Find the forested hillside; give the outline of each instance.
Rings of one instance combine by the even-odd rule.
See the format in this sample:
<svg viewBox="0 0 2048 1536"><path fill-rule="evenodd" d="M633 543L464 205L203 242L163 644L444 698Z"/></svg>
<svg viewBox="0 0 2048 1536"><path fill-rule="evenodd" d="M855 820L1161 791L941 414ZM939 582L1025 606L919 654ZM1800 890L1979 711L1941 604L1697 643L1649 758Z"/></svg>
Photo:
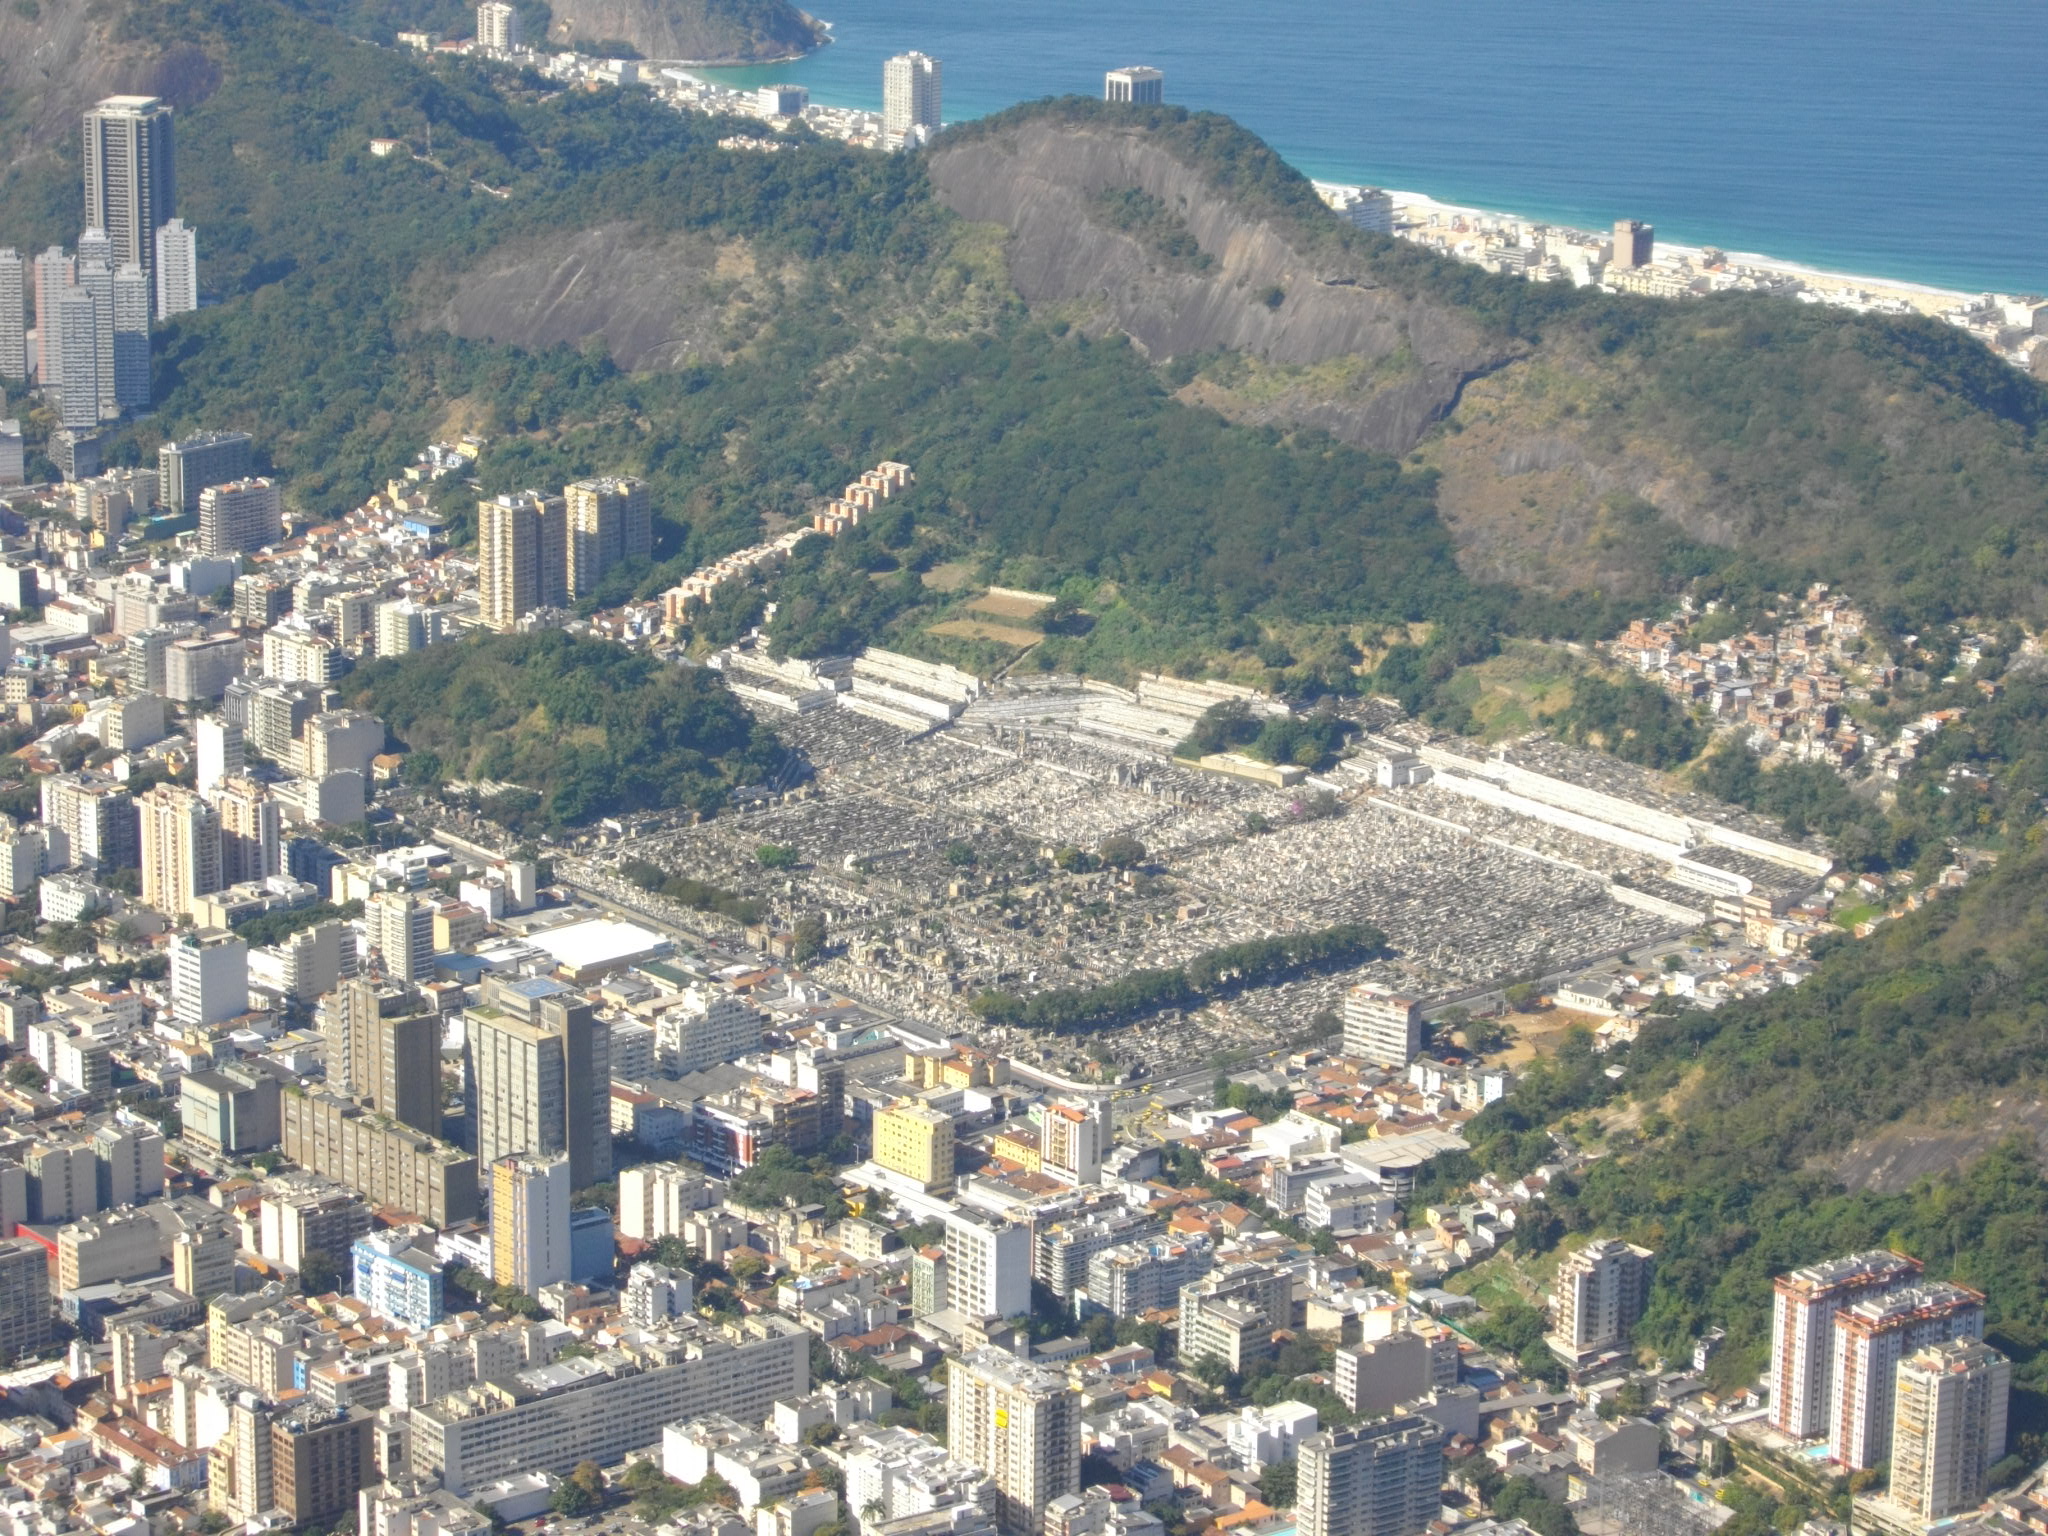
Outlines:
<svg viewBox="0 0 2048 1536"><path fill-rule="evenodd" d="M731 125L671 112L634 93L562 93L466 64L344 40L320 16L372 33L391 18L368 0L311 14L266 1L168 0L113 23L131 46L199 48L220 70L218 88L180 113L181 213L201 228L207 284L223 302L164 329L157 352L159 414L115 444L116 456L147 457L160 436L202 426L250 429L304 511L328 515L355 503L438 432L485 432L484 492L603 471L643 473L656 491L656 562L613 579L606 601L647 590L797 514L876 456L915 459L922 478L911 527L838 554L810 585L798 648L879 637L925 650L939 597L914 580L875 593L854 579L963 561L984 578L1062 590L1081 620L1047 638L1038 661L1101 670L1254 666L1284 684L1336 682L1395 625L1430 624L1383 665L1381 684L1420 701L1508 633L1593 638L1686 580L1741 593L1818 572L1901 618L2031 611L2048 570L2040 523L2042 390L1946 329L1741 298L1679 306L1508 283L1348 229L1267 148L1221 117L1067 101L1028 107L947 135L965 149L1018 134L1134 137L1194 175L1184 209L1108 185L1081 206L1187 281L1225 270L1217 240L1250 229L1286 279L1250 304L1284 331L1244 330L1258 354L1142 355L1083 300L1027 304L1015 285L1016 235L965 223L935 196L923 161L818 142L772 157L717 149ZM603 226L604 240L574 272L636 285L620 302L646 304L664 252L690 253L669 320L692 342L626 374L603 341L522 349L519 316L467 321L450 299ZM1343 441L1355 424L1329 394L1416 404L1437 384L1400 384L1423 337L1464 338L1428 367L1474 370L1451 417L1403 464ZM1361 335L1397 316L1410 339L1364 369L1300 362L1284 332L1308 282L1390 295ZM10 242L32 248L74 235L76 147L17 168L0 185ZM397 137L425 159L369 156L371 136ZM1091 187L1132 157L1087 154ZM1655 481L1624 496L1617 453ZM1040 168L1062 175L1057 142Z"/></svg>
<svg viewBox="0 0 2048 1536"><path fill-rule="evenodd" d="M412 782L485 781L514 788L487 806L490 813L508 825L572 826L644 810L690 808L715 813L734 784L762 782L773 774L783 756L777 743L712 675L700 669L675 669L614 645L550 631L518 636L480 636L370 665L348 677L345 691L351 706L377 713L408 754L405 771Z"/></svg>
<svg viewBox="0 0 2048 1536"><path fill-rule="evenodd" d="M1035 105L946 135L939 157L1034 130L1036 175L1075 177L1073 205L1143 288L1124 312L1063 281L1021 292L1023 205L993 184L970 223L937 197L925 161L813 141L774 156L719 150L735 124L676 114L634 94L575 92L369 44L401 18L388 0L164 0L93 17L122 58L183 58L197 84L178 114L181 213L200 229L210 307L163 328L155 351L157 414L114 438L116 460L146 461L163 437L205 427L249 430L302 513L352 507L438 434L483 432L482 493L615 471L646 476L657 508L654 559L614 572L594 602L658 592L691 566L785 526L878 457L914 463L919 484L853 536L805 548L779 587L775 645L808 656L879 640L923 650L953 578L1056 592L1033 664L1125 675L1140 666L1236 670L1299 693L1372 685L1459 725L1449 682L1511 634L1595 639L1686 586L1741 613L1812 575L1843 584L1893 628L1967 615L2039 621L2048 584L2048 394L1947 328L1736 296L1674 305L1505 281L1345 228L1265 146L1221 117L1070 102ZM2005 867L1763 1001L1653 1021L1616 1086L1581 1040L1476 1123L1482 1159L1504 1170L1532 1166L1563 1122L1612 1152L1530 1229L1539 1243L1572 1228L1627 1232L1661 1254L1646 1342L1676 1353L1708 1322L1728 1327L1731 1380L1758 1363L1771 1272L1885 1241L1992 1292L1997 1339L2022 1362L2022 1427L2048 1428L2048 1191L2027 1148L2011 1147L1917 1193L1848 1192L1840 1175L1886 1127L2023 1126L2048 1074L2048 856L2029 833L2048 791L2048 686L2025 672L1964 678L1914 704L1971 706L1885 807L1814 765L1764 775L1738 750L1707 759L1706 785L1829 834L1850 864L1906 865L1978 836L2008 847ZM410 774L518 785L492 812L554 828L648 807L713 807L733 784L772 774L780 751L710 678L551 633L456 644L354 673L346 691L411 748ZM524 348L515 322L467 325L450 299L476 272L541 261L597 228L641 285L645 251L688 250L694 268L671 297L692 346L639 373L620 368L611 337ZM0 243L30 249L77 236L77 136L56 134L0 171ZM1668 703L1599 685L1556 717L1560 732L1660 767L1695 752L1701 733ZM1365 291L1310 311L1351 316L1384 350L1321 356L1294 330L1308 283ZM1200 287L1221 329L1182 351L1153 301ZM1223 292L1221 232L1261 240L1262 284ZM763 594L735 591L699 629L728 641L761 615ZM0 107L10 134L44 120L42 99ZM1189 183L1186 208L1136 184L1140 174ZM1982 785L1951 793L1948 765L1982 767ZM372 158L371 137L401 138L409 153Z"/></svg>
<svg viewBox="0 0 2048 1536"><path fill-rule="evenodd" d="M2033 611L2048 588L2048 467L2038 437L2048 417L2048 392L1961 333L1931 320L1865 315L1738 294L1681 304L1501 278L1353 228L1328 213L1307 180L1230 119L1176 109L1116 107L1074 98L1025 106L952 130L935 158L961 157L977 174L960 193L982 217L1002 218L1028 246L1051 180L1093 188L1105 177L1158 178L1117 142L1137 138L1199 172L1227 215L1195 198L1179 208L1183 224L1218 261L1265 241L1269 252L1250 284L1287 311L1349 283L1477 325L1510 360L1473 380L1422 460L1443 472L1438 504L1475 576L1557 589L1650 592L1677 572L1657 559L1665 537L1641 526L1660 517L1718 566L1822 572L1918 623L1970 611ZM1383 419L1356 407L1384 388L1384 374L1285 366L1304 357L1298 348L1248 372L1234 355L1192 357L1200 399L1245 419L1319 424L1369 442ZM1397 360L1427 357L1445 330L1443 320L1409 328ZM1118 283L1116 322L1156 338L1144 304ZM1161 291L1190 292L1191 278L1161 271L1150 280ZM1086 248L1084 236L1061 227L1058 249ZM1090 223L1115 222L1097 199ZM981 143L1002 153L966 157ZM1050 124L1066 147L1047 147Z"/></svg>
<svg viewBox="0 0 2048 1536"><path fill-rule="evenodd" d="M2033 1135L2048 1087L2048 856L2035 845L1980 881L1859 943L1840 942L1811 980L1758 1001L1653 1019L1627 1057L1627 1074L1618 1090L1584 1046L1572 1048L1473 1124L1482 1163L1517 1172L1550 1154L1545 1125L1592 1123L1596 1109L1634 1106L1600 1159L1578 1183L1553 1192L1526 1241L1545 1247L1568 1229L1626 1234L1658 1251L1653 1300L1637 1340L1676 1357L1709 1325L1730 1331L1714 1373L1729 1384L1751 1379L1769 1353L1771 1276L1819 1259L1874 1246L1894 1246L1923 1260L1930 1271L1986 1291L1992 1339L2017 1361L2016 1423L2036 1461L2048 1446L2048 1196ZM1962 1169L1901 1193L1846 1190L1837 1171L1852 1149L1904 1126L1978 1148L2006 1125L2013 1138Z"/></svg>

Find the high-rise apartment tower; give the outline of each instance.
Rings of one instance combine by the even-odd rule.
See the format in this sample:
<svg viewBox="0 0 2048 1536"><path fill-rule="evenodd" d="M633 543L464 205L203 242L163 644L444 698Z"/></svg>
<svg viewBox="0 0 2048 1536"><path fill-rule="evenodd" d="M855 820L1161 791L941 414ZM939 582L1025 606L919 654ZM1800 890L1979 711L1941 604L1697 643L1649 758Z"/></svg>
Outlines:
<svg viewBox="0 0 2048 1536"><path fill-rule="evenodd" d="M155 318L159 323L180 314L197 310L199 306L196 243L196 232L181 219L172 218L156 231L154 275L155 287Z"/></svg>
<svg viewBox="0 0 2048 1536"><path fill-rule="evenodd" d="M153 276L155 260L155 234L175 213L175 179L172 113L170 107L153 96L116 96L105 99L84 114L84 226L104 230L112 244L114 264L134 264Z"/></svg>
<svg viewBox="0 0 2048 1536"><path fill-rule="evenodd" d="M14 248L0 248L0 380L24 384L30 375L30 360L27 339L30 291L32 287L31 264Z"/></svg>
<svg viewBox="0 0 2048 1536"><path fill-rule="evenodd" d="M1931 1346L1908 1357L1898 1365L1890 1464L1889 1499L1927 1524L1975 1508L1987 1494L1990 1468L2005 1455L2011 1364L2001 1353L1977 1340L1957 1340Z"/></svg>
<svg viewBox="0 0 2048 1536"><path fill-rule="evenodd" d="M1413 1414L1323 1431L1304 1440L1297 1455L1297 1521L1301 1536L1418 1536L1442 1513L1443 1431L1437 1424Z"/></svg>
<svg viewBox="0 0 2048 1536"><path fill-rule="evenodd" d="M497 0L486 0L476 8L477 43L480 47L498 51L509 51L523 47L523 21L516 6Z"/></svg>
<svg viewBox="0 0 2048 1536"><path fill-rule="evenodd" d="M1870 1251L1803 1268L1776 1278L1770 1391L1770 1423L1785 1434L1804 1441L1825 1433L1828 1426L1827 1400L1834 1369L1834 1316L1845 1307L1917 1283L1922 1269L1917 1261L1893 1252Z"/></svg>
<svg viewBox="0 0 2048 1536"><path fill-rule="evenodd" d="M977 1349L951 1361L948 1379L948 1451L955 1462L986 1470L997 1489L997 1523L1008 1536L1039 1532L1048 1501L1079 1491L1081 1446L1080 1399L1061 1373L991 1348Z"/></svg>
<svg viewBox="0 0 2048 1536"><path fill-rule="evenodd" d="M942 120L942 62L916 51L890 57L884 64L883 120L883 145L893 149L922 144L938 131Z"/></svg>
<svg viewBox="0 0 2048 1536"><path fill-rule="evenodd" d="M1655 240L1653 225L1637 220L1625 219L1614 223L1611 265L1618 270L1633 270L1650 265L1653 261Z"/></svg>
<svg viewBox="0 0 2048 1536"><path fill-rule="evenodd" d="M1146 66L1130 66L1109 71L1105 76L1104 101L1148 105L1163 104L1163 73L1158 69Z"/></svg>

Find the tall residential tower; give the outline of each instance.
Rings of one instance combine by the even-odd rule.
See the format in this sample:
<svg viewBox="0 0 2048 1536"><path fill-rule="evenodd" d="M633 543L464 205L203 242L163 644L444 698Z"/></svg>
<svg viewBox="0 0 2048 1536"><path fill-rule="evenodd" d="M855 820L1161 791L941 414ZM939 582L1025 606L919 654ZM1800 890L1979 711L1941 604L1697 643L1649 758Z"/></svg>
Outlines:
<svg viewBox="0 0 2048 1536"><path fill-rule="evenodd" d="M1301 1536L1419 1536L1442 1512L1443 1429L1425 1418L1407 1415L1320 1432L1303 1441L1298 1454L1296 1513Z"/></svg>
<svg viewBox="0 0 2048 1536"><path fill-rule="evenodd" d="M938 131L942 120L942 62L916 51L890 57L884 64L883 121L884 148L896 149L922 144Z"/></svg>
<svg viewBox="0 0 2048 1536"><path fill-rule="evenodd" d="M111 241L114 265L132 264L153 275L155 262L155 234L175 214L175 180L172 114L170 107L154 96L116 96L105 99L84 114L84 226L104 230Z"/></svg>
<svg viewBox="0 0 2048 1536"><path fill-rule="evenodd" d="M159 323L183 313L197 310L199 306L196 246L196 232L181 219L173 218L155 232L155 318Z"/></svg>
<svg viewBox="0 0 2048 1536"><path fill-rule="evenodd" d="M948 1379L948 1451L955 1462L985 1469L997 1489L997 1522L1006 1536L1039 1532L1048 1501L1079 1491L1081 1448L1080 1399L1061 1373L992 1348L977 1349L951 1361Z"/></svg>
<svg viewBox="0 0 2048 1536"><path fill-rule="evenodd" d="M1977 1340L1958 1340L1935 1345L1907 1357L1898 1367L1890 1464L1889 1499L1929 1523L1975 1508L1987 1493L1990 1468L2005 1455L2011 1365L2002 1354Z"/></svg>
<svg viewBox="0 0 2048 1536"><path fill-rule="evenodd" d="M1776 1279L1770 1390L1770 1422L1783 1433L1798 1439L1812 1439L1826 1432L1828 1424L1827 1404L1834 1363L1834 1318L1844 1307L1917 1283L1922 1269L1917 1261L1894 1252L1872 1251L1802 1268Z"/></svg>
<svg viewBox="0 0 2048 1536"><path fill-rule="evenodd" d="M466 1025L476 1153L480 1164L492 1164L508 1156L569 1157L576 1189L610 1177L612 1169L609 1106L610 1025L590 1005L566 995L536 999L524 1018L502 1003L469 1010Z"/></svg>
<svg viewBox="0 0 2048 1536"><path fill-rule="evenodd" d="M571 483L564 491L567 525L565 578L567 597L573 600L589 595L608 571L625 561L651 554L651 515L646 483L634 477L603 477ZM547 603L548 574L544 570L540 577L543 604Z"/></svg>
<svg viewBox="0 0 2048 1536"><path fill-rule="evenodd" d="M1109 71L1105 76L1104 101L1146 105L1163 104L1163 73L1158 69L1146 66L1130 66Z"/></svg>
<svg viewBox="0 0 2048 1536"><path fill-rule="evenodd" d="M29 294L32 287L31 264L14 248L0 248L0 380L25 384L31 372L27 341Z"/></svg>

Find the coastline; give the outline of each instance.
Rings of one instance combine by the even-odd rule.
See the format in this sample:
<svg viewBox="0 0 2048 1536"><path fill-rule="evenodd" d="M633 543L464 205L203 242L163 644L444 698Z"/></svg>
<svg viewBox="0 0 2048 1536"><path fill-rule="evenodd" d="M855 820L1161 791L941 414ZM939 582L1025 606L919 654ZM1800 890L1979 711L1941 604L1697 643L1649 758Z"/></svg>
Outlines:
<svg viewBox="0 0 2048 1536"><path fill-rule="evenodd" d="M1981 293L1887 277L1841 271L1759 253L1716 248L1728 267L1795 278L1815 290L1852 290L1880 300L1895 300L1929 316L1976 301ZM1444 201L1421 192L1384 187L1398 214L1459 218L1477 222L1558 228L1576 227L1519 213ZM1657 254L1683 257L1702 267L1708 247L1658 239ZM1339 190L1355 190L1358 184L1313 177L1310 184L1321 194Z"/></svg>
<svg viewBox="0 0 2048 1536"><path fill-rule="evenodd" d="M832 24L800 9L799 13L811 28L814 40L808 48L767 58L702 60L696 59L644 58L634 61L650 68L667 67L681 69L741 69L768 68L807 60L821 52L834 41Z"/></svg>
<svg viewBox="0 0 2048 1536"><path fill-rule="evenodd" d="M1989 288L1982 284L1960 284L1951 276L1908 258L1900 264L1921 274L1908 278L1862 268L1857 255L1830 250L1786 257L1750 247L1775 243L1766 232L1748 229L1742 250L1721 241L1709 221L1686 219L1673 214L1669 221L1685 235L1660 235L1659 251L1694 257L1710 246L1723 252L1729 264L1754 272L1781 275L1814 289L1864 291L1929 314L1978 300ZM1398 203L1476 218L1601 233L1598 207L1577 207L1581 199L1567 199L1571 206L1536 213L1513 211L1521 201L1512 189L1495 188L1485 196L1438 195L1418 190L1398 190L1371 164L1361 164L1353 155L1310 152L1299 157L1272 143L1285 161L1315 185L1376 185L1387 189ZM858 64L872 39L852 37L853 54L838 49L813 72L800 66L824 53L824 47L784 59L741 64L736 62L666 61L719 72L709 83L743 91L771 82L754 72L796 65L791 83L805 86L817 104L871 115L880 109L880 70L869 80ZM971 120L1014 104L1008 97L990 94L986 80L956 96L958 117L948 113L948 122ZM804 15L831 41L841 41L834 24L805 11ZM1220 109L1193 103L1175 103L1196 111ZM1549 200L1538 195L1530 201L1541 210ZM1631 208L1617 208L1616 217L1636 212Z"/></svg>

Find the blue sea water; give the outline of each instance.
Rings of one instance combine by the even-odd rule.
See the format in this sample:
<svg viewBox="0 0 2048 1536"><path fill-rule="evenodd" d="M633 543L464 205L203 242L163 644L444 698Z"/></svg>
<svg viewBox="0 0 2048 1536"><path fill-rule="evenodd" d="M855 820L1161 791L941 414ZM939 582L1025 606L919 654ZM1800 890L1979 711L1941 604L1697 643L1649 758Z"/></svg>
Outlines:
<svg viewBox="0 0 2048 1536"><path fill-rule="evenodd" d="M1971 290L2048 291L2048 3L2021 0L1404 0L802 0L834 27L835 43L804 60L764 68L706 72L727 84L804 83L818 103L878 109L883 59L913 47L942 59L948 122L1051 94L1099 94L1104 69L1143 62L1165 70L1168 101L1234 116L1310 176L1413 190L1444 200L1596 228L1622 216L1651 220L1662 238L1770 255L1838 270Z"/></svg>

